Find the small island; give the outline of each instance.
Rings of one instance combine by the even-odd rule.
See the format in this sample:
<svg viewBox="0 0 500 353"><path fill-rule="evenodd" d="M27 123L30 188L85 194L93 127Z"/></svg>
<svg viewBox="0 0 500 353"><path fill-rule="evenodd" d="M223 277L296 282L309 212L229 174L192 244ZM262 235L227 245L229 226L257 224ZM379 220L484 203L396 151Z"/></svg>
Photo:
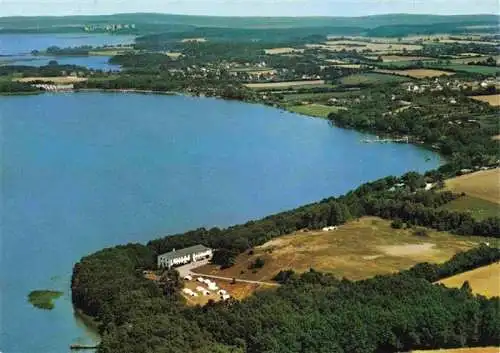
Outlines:
<svg viewBox="0 0 500 353"><path fill-rule="evenodd" d="M54 300L60 298L64 293L60 291L48 290L35 290L30 292L28 296L28 300L31 304L37 308L47 310L52 310L54 307Z"/></svg>

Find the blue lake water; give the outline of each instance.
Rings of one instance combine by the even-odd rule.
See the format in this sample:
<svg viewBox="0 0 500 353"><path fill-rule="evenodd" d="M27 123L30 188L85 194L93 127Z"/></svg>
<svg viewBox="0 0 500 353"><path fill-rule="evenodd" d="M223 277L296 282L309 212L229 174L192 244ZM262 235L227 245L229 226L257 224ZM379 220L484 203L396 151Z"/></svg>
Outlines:
<svg viewBox="0 0 500 353"><path fill-rule="evenodd" d="M105 56L95 57L35 57L31 55L31 50L44 50L53 45L61 47L73 47L85 45L97 46L127 44L134 43L134 36L126 35L88 34L0 34L0 64L5 63L19 65L41 66L47 64L51 60L55 60L62 64L80 65L93 69L98 69L107 71L112 70L119 70L120 66L108 64L109 57Z"/></svg>
<svg viewBox="0 0 500 353"><path fill-rule="evenodd" d="M57 353L69 351L68 346L74 342L90 342L89 334L73 316L69 290L69 280L73 264L86 254L107 246L130 242L145 242L158 236L202 226L225 226L246 221L346 192L364 182L392 174L398 175L410 170L423 171L437 167L441 162L437 155L410 145L394 144L365 144L360 142L366 135L329 126L325 120L304 117L263 106L218 100L173 96L103 93L69 93L0 97L1 149L2 157L1 202L2 243L0 260L1 294L0 351L7 353ZM34 309L25 299L30 290L43 288L63 290L65 295L51 312Z"/></svg>

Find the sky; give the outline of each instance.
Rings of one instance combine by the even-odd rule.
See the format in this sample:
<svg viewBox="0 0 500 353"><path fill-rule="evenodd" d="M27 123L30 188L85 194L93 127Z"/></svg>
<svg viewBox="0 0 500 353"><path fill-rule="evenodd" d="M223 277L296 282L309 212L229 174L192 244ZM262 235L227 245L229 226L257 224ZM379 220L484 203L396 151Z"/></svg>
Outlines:
<svg viewBox="0 0 500 353"><path fill-rule="evenodd" d="M499 0L493 0L0 0L0 16L65 15L108 14L130 12L151 12L198 15L233 16L358 16L389 13L401 13L452 14L467 14L488 13L499 14Z"/></svg>

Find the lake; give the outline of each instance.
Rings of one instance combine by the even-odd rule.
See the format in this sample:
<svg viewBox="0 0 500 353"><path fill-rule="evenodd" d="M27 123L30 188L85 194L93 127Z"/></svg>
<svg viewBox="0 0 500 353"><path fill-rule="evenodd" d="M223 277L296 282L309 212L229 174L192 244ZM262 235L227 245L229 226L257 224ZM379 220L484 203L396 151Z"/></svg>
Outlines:
<svg viewBox="0 0 500 353"><path fill-rule="evenodd" d="M92 69L98 69L107 71L112 70L119 70L121 66L115 65L108 64L109 56L103 56L75 57L74 56L64 57L35 56L31 55L31 50L44 50L51 46L57 46L62 48L86 45L97 46L126 44L130 44L134 42L135 36L127 35L91 34L0 34L0 65L3 63L11 65L21 65L38 66L47 65L50 60L55 60L62 64L85 66Z"/></svg>
<svg viewBox="0 0 500 353"><path fill-rule="evenodd" d="M330 126L326 120L305 117L263 106L205 98L174 96L108 93L67 93L0 97L2 162L1 197L2 248L0 271L2 286L1 306L2 312L0 351L10 353L49 352L66 352L70 343L90 341L90 337L82 325L74 319L69 290L69 281L73 264L83 256L104 247L131 242L145 242L158 236L198 227L226 226L261 217L345 192L364 182L389 175L400 175L410 170L423 171L437 167L441 162L437 155L414 146L401 144L366 144L361 142L367 135ZM57 289L66 292L53 311L36 310L26 300L27 293L35 289Z"/></svg>

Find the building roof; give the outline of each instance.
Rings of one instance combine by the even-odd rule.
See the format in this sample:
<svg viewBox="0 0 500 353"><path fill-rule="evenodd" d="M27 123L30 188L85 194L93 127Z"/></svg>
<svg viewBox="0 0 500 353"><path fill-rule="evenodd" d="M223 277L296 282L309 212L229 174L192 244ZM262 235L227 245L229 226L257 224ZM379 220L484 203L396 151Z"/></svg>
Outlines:
<svg viewBox="0 0 500 353"><path fill-rule="evenodd" d="M204 252L208 250L210 250L210 248L204 246L204 245L199 244L194 246L193 246L186 248L185 248L178 250L174 250L170 252L159 255L159 257L161 257L167 260L173 259L175 258L182 257L196 253Z"/></svg>

